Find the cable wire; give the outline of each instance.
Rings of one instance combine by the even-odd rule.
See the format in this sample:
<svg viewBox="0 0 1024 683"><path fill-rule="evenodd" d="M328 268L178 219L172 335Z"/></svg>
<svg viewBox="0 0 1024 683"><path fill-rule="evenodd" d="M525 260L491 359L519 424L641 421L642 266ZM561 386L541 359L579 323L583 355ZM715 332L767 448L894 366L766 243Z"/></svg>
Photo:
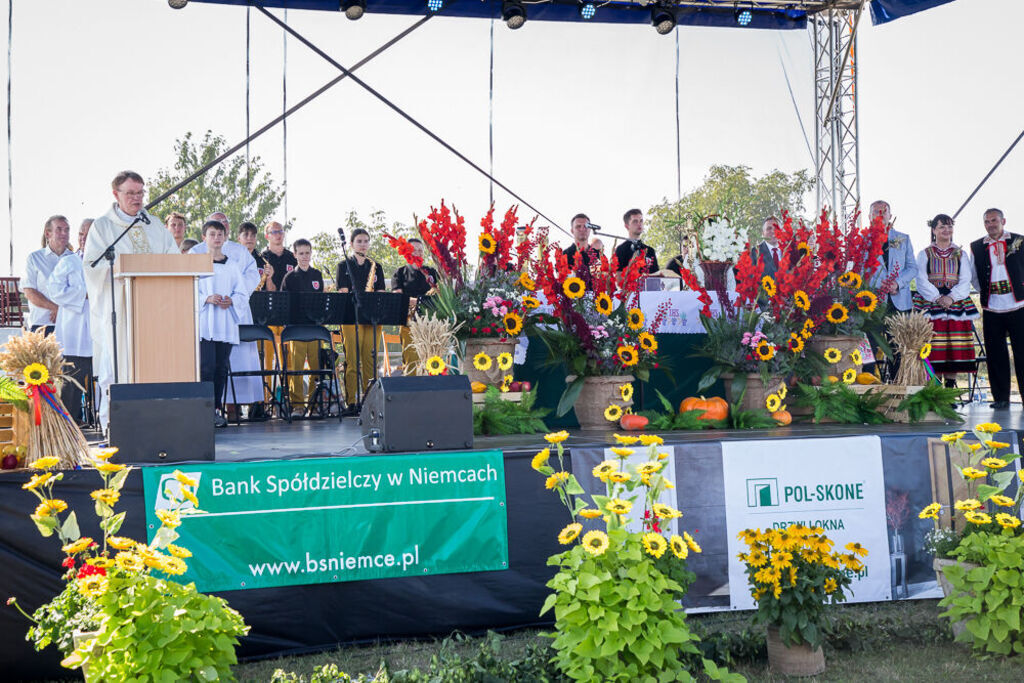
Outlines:
<svg viewBox="0 0 1024 683"><path fill-rule="evenodd" d="M959 208L953 216L954 221L970 202L985 184L1014 148L1024 137L1024 131L1019 135L990 170L970 195Z"/></svg>

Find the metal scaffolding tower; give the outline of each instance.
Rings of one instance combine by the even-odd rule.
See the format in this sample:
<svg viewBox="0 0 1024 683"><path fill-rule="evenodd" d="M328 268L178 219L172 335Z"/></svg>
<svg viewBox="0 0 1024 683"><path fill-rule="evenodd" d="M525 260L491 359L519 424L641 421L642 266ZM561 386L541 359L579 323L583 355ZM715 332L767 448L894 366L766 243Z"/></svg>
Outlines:
<svg viewBox="0 0 1024 683"><path fill-rule="evenodd" d="M860 205L856 40L857 28L863 9L825 9L810 16L814 56L815 102L815 149L817 210L827 208L844 224L853 217Z"/></svg>

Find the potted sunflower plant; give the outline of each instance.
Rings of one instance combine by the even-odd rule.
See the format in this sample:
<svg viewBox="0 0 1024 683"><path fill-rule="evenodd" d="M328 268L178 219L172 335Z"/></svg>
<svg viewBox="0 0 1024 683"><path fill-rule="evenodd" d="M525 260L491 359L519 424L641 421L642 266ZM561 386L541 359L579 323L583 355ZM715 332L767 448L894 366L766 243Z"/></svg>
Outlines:
<svg viewBox="0 0 1024 683"><path fill-rule="evenodd" d="M537 310L541 302L533 295L534 283L527 272L531 255L544 236L531 225L526 226L517 234L517 207L508 208L500 224L495 224L493 204L480 222L482 230L477 243L478 258L474 265L467 255L465 218L442 201L439 209L432 208L426 219L418 222L418 230L441 275L434 303L434 314L451 322L459 344L460 369L471 381L498 387L511 375L513 353L519 337L530 332L540 317Z"/></svg>
<svg viewBox="0 0 1024 683"><path fill-rule="evenodd" d="M577 273L559 249L548 247L536 262L536 286L553 310L553 324L538 328L538 335L548 347L550 364L566 364L568 377L555 414L561 417L573 408L581 429L607 429L613 427L632 406L634 380L647 381L651 369L658 367L658 343L655 336L667 312L668 303L662 304L650 320L639 307L639 292L646 273L644 261L636 259L624 271L616 272L618 264L602 255L600 263L592 268L588 284Z"/></svg>
<svg viewBox="0 0 1024 683"><path fill-rule="evenodd" d="M1012 452L1010 443L995 440L1002 428L997 423L983 423L974 427L969 440L967 430L943 435L942 440L952 449L951 460L962 478L954 487L955 500L950 506L934 501L919 512L919 519L933 519L935 527L925 539L925 549L934 555L934 567L945 596L939 605L947 609L940 616L949 620L957 641L969 643L978 655L1024 654L1024 535L1021 530L1021 504L1024 497L1024 476L1012 466L1021 456ZM1017 490L1012 497L1005 494L1014 483Z"/></svg>
<svg viewBox="0 0 1024 683"><path fill-rule="evenodd" d="M844 553L833 549L835 545L821 528L792 524L781 529L745 529L738 535L747 547L747 552L740 553L739 560L743 563L752 595L757 606L754 623L767 625L767 644L770 668L779 674L801 676L817 675L825 670L825 661L821 647L828 627L826 605L844 602L854 574L865 568L862 559L869 553L861 544L854 542L846 544Z"/></svg>
<svg viewBox="0 0 1024 683"><path fill-rule="evenodd" d="M555 610L554 663L569 680L630 682L643 680L692 681L698 673L714 680L743 680L699 656L698 638L691 632L679 603L696 576L686 568L688 555L702 551L691 533L674 529L683 513L660 500L672 485L663 475L665 455L658 452L663 440L656 435L616 436L620 444L612 449L615 457L592 468L598 492L588 497L575 474L566 469L566 454L561 443L569 436L565 431L546 435L548 445L534 456L531 467L543 477L545 489L558 495L566 508L569 521L558 535L558 542L567 549L550 557L547 563L558 570L547 585L552 591L543 604L541 614ZM692 671L693 662L702 670ZM630 448L638 442L643 448Z"/></svg>

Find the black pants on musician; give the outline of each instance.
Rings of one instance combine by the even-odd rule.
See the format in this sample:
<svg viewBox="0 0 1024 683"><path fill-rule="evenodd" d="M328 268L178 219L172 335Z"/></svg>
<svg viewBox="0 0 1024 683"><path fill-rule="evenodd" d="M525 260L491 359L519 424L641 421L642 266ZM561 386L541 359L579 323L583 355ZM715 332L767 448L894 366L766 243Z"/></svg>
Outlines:
<svg viewBox="0 0 1024 683"><path fill-rule="evenodd" d="M1010 363L1006 340L1008 336L1014 356L1014 367L1019 391L1024 392L1024 308L1013 311L1000 313L986 310L982 314L984 341L989 379L993 401L1009 401L1011 384L1010 379Z"/></svg>
<svg viewBox="0 0 1024 683"><path fill-rule="evenodd" d="M72 356L65 356L64 360L72 365L64 369L64 374L71 377L74 381L65 381L60 392L62 402L71 417L77 424L81 425L88 421L83 408L83 388L88 389L92 374L92 357Z"/></svg>
<svg viewBox="0 0 1024 683"><path fill-rule="evenodd" d="M202 339L200 343L200 380L206 382L212 382L214 386L215 407L218 411L222 409L226 386L232 343Z"/></svg>

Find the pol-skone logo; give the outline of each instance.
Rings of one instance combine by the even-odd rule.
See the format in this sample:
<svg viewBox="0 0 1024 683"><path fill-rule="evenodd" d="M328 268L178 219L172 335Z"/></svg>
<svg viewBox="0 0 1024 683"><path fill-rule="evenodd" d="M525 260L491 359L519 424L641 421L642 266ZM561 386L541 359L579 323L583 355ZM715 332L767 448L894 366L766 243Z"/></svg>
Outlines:
<svg viewBox="0 0 1024 683"><path fill-rule="evenodd" d="M747 488L747 503L748 507L771 507L780 505L778 483L776 478L757 478L746 480Z"/></svg>
<svg viewBox="0 0 1024 683"><path fill-rule="evenodd" d="M170 510L175 508L177 504L173 501L174 496L181 500L181 484L178 482L173 473L162 474L159 484L154 506L154 510ZM201 478L201 472L184 472L184 474L196 482L197 489ZM181 505L179 510L183 512L195 509L195 505L186 499Z"/></svg>

